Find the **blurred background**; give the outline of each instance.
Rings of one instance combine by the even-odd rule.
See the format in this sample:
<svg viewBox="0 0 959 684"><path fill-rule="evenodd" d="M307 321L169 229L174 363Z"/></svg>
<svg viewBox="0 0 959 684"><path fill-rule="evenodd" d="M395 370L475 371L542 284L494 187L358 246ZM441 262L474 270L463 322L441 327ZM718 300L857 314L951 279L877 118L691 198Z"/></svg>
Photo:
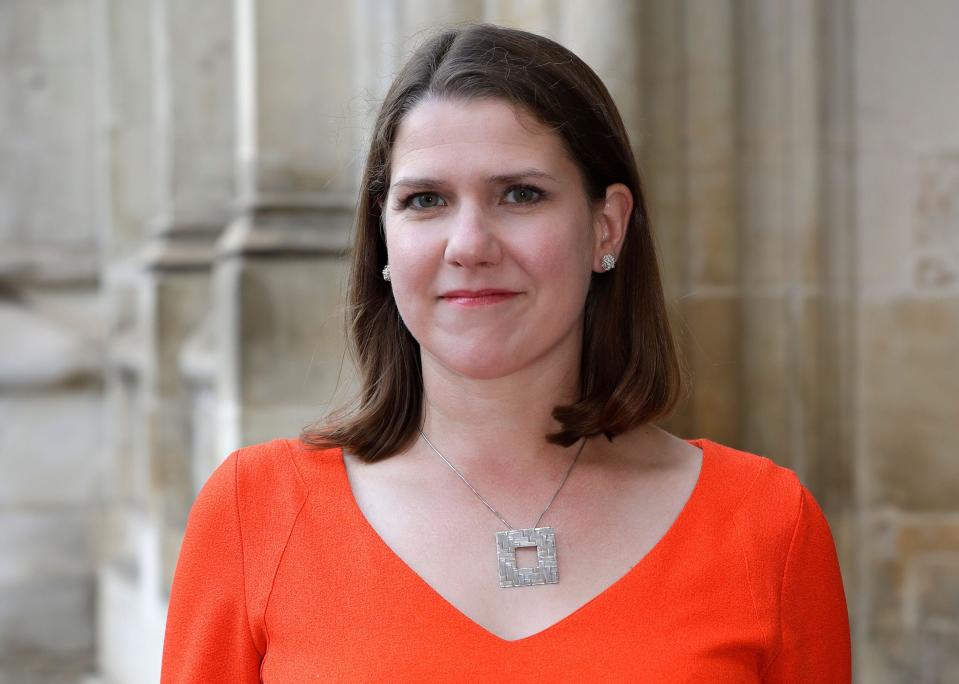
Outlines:
<svg viewBox="0 0 959 684"><path fill-rule="evenodd" d="M695 385L691 397L664 426L684 437L705 437L761 454L795 470L828 514L840 555L853 628L856 682L959 682L959 359L959 4L953 0L466 0L439 2L420 0L0 0L0 683L67 682L134 684L157 682L168 592L190 503L212 469L237 446L296 433L351 385L343 351L344 262L370 118L404 55L439 25L484 20L539 32L565 44L596 68L620 106L643 170L669 301Z"/></svg>

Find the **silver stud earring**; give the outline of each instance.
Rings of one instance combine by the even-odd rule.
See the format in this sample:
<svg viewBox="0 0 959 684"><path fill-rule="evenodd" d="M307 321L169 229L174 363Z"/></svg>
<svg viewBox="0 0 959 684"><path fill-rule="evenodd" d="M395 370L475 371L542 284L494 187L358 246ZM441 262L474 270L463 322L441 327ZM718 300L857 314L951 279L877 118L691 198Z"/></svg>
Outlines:
<svg viewBox="0 0 959 684"><path fill-rule="evenodd" d="M391 282L391 276L389 264L387 264L382 270L382 276L384 281Z"/></svg>
<svg viewBox="0 0 959 684"><path fill-rule="evenodd" d="M616 262L615 258L613 254L605 254L602 258L602 268L605 273L611 270L615 267Z"/></svg>

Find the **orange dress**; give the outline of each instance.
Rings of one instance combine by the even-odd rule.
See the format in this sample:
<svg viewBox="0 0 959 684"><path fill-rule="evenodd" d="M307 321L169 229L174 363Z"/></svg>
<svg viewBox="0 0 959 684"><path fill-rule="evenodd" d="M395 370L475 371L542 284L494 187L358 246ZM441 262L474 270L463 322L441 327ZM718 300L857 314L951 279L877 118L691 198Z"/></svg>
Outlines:
<svg viewBox="0 0 959 684"><path fill-rule="evenodd" d="M611 586L550 628L516 641L503 640L478 625L446 601L388 547L365 518L352 495L341 450L311 451L296 441L280 440L239 450L218 467L202 489L191 512L172 587L163 653L162 684L344 682L493 682L515 675L551 681L746 683L751 682L850 683L850 640L846 603L833 539L820 507L792 472L764 458L701 439L690 441L705 452L698 482L677 519L655 547Z"/></svg>

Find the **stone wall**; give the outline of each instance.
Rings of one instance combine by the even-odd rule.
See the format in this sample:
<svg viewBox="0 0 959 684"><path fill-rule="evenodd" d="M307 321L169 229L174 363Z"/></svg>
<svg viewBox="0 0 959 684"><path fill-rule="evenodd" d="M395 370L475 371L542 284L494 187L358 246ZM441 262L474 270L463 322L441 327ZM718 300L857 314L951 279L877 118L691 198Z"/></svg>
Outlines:
<svg viewBox="0 0 959 684"><path fill-rule="evenodd" d="M894 2L861 2L852 17L856 46L853 68L857 75L854 119L854 182L856 314L855 453L860 550L858 645L867 681L959 682L959 460L954 442L959 406L959 140L959 89L948 85L950 66L959 60L959 46L950 35L959 24L959 5L952 2L925 2L911 9Z"/></svg>
<svg viewBox="0 0 959 684"><path fill-rule="evenodd" d="M0 682L68 682L92 670L95 654L93 598L97 557L95 538L104 440L102 402L103 309L97 286L98 273L94 128L95 116L93 14L91 3L78 0L48 3L14 0L0 4L0 435L0 621Z"/></svg>
<svg viewBox="0 0 959 684"><path fill-rule="evenodd" d="M666 426L682 436L704 436L765 455L795 470L827 511L839 549L853 624L857 682L956 682L959 668L959 470L950 438L959 405L959 127L959 97L948 66L959 61L959 9L949 0L680 0L392 1L304 3L287 0L11 0L0 4L0 209L0 499L0 681L71 681L94 670L110 684L146 683L157 679L168 591L189 506L210 472L237 446L297 431L351 389L342 336L344 259L367 132L377 102L404 55L438 25L484 19L544 33L570 46L599 71L619 103L643 172L671 308L694 383L694 393Z"/></svg>

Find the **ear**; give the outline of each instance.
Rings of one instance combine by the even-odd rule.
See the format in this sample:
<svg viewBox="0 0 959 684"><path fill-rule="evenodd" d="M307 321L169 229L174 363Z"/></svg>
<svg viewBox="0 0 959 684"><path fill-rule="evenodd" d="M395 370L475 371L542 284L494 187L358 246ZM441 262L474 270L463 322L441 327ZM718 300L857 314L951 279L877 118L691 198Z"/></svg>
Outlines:
<svg viewBox="0 0 959 684"><path fill-rule="evenodd" d="M597 201L594 206L593 217L594 233L592 267L594 272L603 272L602 261L604 255L611 254L618 260L625 233L629 226L633 208L633 195L627 186L621 183L616 183L607 187L605 198Z"/></svg>

